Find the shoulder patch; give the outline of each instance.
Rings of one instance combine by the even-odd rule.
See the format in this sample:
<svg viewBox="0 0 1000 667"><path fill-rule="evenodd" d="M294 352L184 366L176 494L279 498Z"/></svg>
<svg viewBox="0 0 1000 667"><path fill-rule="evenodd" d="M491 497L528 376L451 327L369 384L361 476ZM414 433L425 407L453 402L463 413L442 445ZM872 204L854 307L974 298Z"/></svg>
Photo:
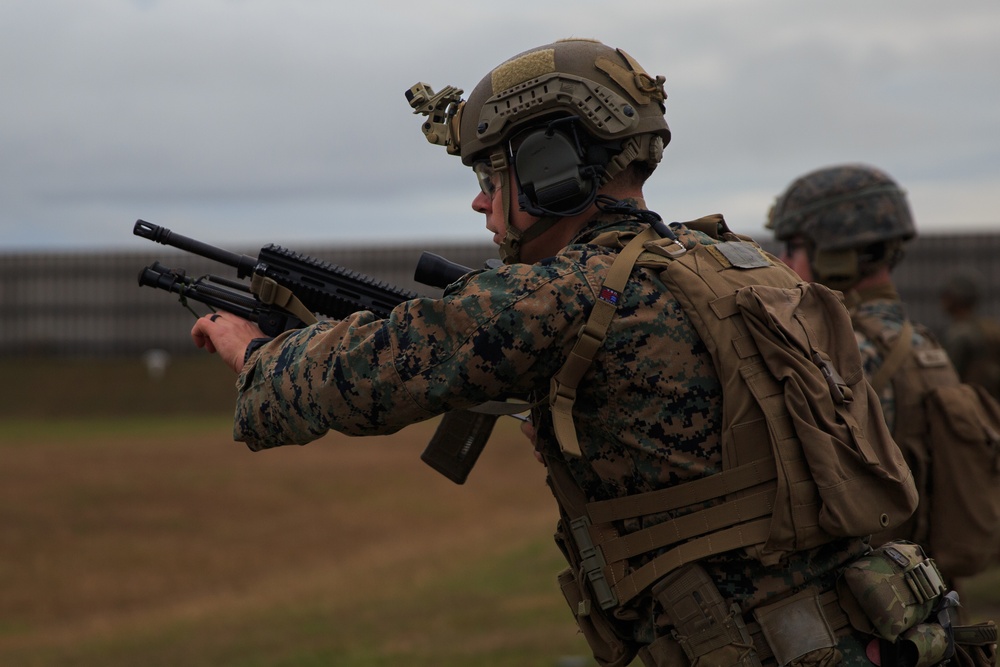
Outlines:
<svg viewBox="0 0 1000 667"><path fill-rule="evenodd" d="M722 265L743 269L748 269L772 266L772 262L763 254L759 248L750 243L729 241L705 246L705 249L712 253Z"/></svg>
<svg viewBox="0 0 1000 667"><path fill-rule="evenodd" d="M919 365L924 368L939 367L947 366L949 363L949 359L945 350L941 348L933 348L916 351L916 358Z"/></svg>

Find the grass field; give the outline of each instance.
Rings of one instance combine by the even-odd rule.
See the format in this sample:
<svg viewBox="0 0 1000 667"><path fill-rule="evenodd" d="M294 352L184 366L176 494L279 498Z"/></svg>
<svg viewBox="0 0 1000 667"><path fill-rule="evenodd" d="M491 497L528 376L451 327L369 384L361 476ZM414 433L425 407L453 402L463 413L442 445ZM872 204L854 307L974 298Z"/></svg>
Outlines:
<svg viewBox="0 0 1000 667"><path fill-rule="evenodd" d="M541 468L528 452L514 420L503 420L466 485L457 487L418 460L435 424L417 425L393 436L356 439L330 436L311 445L253 453L231 439L229 417L211 405L231 403L232 377L214 362L169 371L163 382L186 384L182 376L198 371L200 402L183 410L147 400L172 394L126 364L7 364L8 379L30 370L17 393L6 384L0 432L0 666L196 666L557 665L562 657L589 654L554 583L562 562L550 537L555 511ZM80 400L61 414L52 407L75 396Z"/></svg>
<svg viewBox="0 0 1000 667"><path fill-rule="evenodd" d="M205 358L175 363L160 382L152 382L135 362L4 362L0 366L4 378L0 398L0 665L22 667L227 666L519 666L592 665L553 579L563 564L550 537L556 511L542 474L512 420L503 420L468 483L457 487L418 461L435 424L417 425L390 437L355 439L331 435L311 445L253 453L231 439L232 376L215 360ZM1000 577L992 571L966 586L966 597L977 615L994 609Z"/></svg>
<svg viewBox="0 0 1000 667"><path fill-rule="evenodd" d="M196 419L58 422L5 425L0 458L0 665L554 665L560 655L584 652L552 579L560 566L549 536L553 510L540 470L509 428L496 439L465 487L457 487L424 466L417 457L431 430L419 426L396 436L355 441L332 437L308 447L252 454L228 440L226 419Z"/></svg>

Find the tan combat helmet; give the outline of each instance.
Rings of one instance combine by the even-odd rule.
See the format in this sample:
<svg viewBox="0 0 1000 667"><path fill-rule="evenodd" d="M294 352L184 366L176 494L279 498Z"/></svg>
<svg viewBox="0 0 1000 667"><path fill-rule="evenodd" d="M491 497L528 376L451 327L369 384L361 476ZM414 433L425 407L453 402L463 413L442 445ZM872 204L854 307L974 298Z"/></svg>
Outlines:
<svg viewBox="0 0 1000 667"><path fill-rule="evenodd" d="M523 52L496 67L476 85L466 102L460 99L462 91L451 86L436 94L421 82L406 93L414 112L429 116L422 129L430 142L443 145L484 178L484 174L498 174L502 190L509 192L508 166L515 165L520 208L542 218L524 234L509 225L508 196L502 198L508 233L500 252L505 261L517 261L520 245L550 228L560 219L586 210L595 199L598 188L634 162L641 161L651 171L658 163L671 134L665 119L663 76L650 76L629 54L594 40L566 39Z"/></svg>
<svg viewBox="0 0 1000 667"><path fill-rule="evenodd" d="M902 257L902 244L916 235L913 219L903 191L894 180L881 170L866 165L848 164L819 169L799 177L778 197L769 214L767 227L773 230L776 240L784 242L799 236L808 242L812 269L816 280L834 289L846 290L882 266L894 267Z"/></svg>

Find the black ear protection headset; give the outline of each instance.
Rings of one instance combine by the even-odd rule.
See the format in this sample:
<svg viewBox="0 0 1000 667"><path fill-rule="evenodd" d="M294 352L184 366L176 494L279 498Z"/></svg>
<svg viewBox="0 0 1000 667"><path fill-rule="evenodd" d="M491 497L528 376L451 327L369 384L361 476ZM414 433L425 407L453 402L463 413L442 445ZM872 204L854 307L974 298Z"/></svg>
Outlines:
<svg viewBox="0 0 1000 667"><path fill-rule="evenodd" d="M526 130L511 141L512 150L516 150L513 160L518 184L518 202L522 210L539 217L546 215L569 217L585 211L595 200L602 176L614 153L611 146L599 144L584 144L581 140L577 128L578 117L572 116L556 119L544 125Z"/></svg>

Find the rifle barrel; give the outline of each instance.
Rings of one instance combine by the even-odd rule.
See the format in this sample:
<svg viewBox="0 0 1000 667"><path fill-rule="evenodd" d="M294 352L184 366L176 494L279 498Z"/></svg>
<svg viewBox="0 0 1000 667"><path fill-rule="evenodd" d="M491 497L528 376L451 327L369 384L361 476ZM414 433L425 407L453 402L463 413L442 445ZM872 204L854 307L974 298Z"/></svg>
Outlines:
<svg viewBox="0 0 1000 667"><path fill-rule="evenodd" d="M243 278L252 274L253 270L257 263L255 258L215 247L192 238L175 233L164 227L140 219L135 222L133 230L134 235L165 245L174 247L236 268L238 277Z"/></svg>

